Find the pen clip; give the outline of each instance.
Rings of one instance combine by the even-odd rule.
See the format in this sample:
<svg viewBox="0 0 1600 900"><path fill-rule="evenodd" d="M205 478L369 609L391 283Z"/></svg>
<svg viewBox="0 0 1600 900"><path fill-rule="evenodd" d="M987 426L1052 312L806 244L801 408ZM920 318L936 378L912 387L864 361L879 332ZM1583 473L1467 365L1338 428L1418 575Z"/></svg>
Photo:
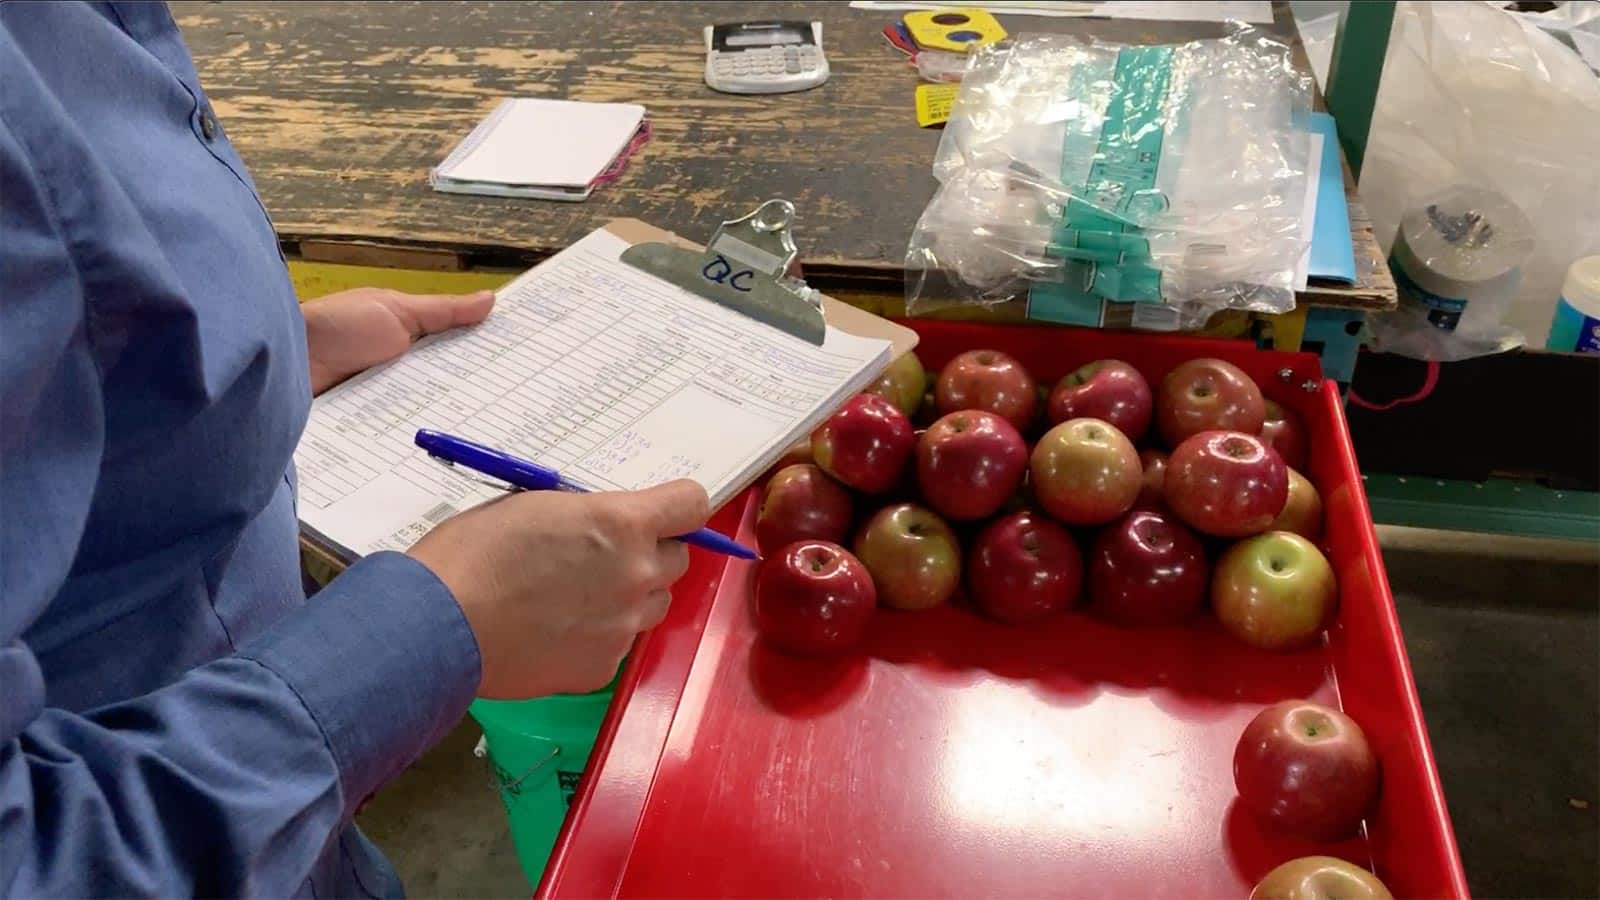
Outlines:
<svg viewBox="0 0 1600 900"><path fill-rule="evenodd" d="M523 489L501 481L488 479L472 474L467 470L457 466L453 461L428 452L428 458L450 469L460 477L484 486L507 493L514 493Z"/></svg>

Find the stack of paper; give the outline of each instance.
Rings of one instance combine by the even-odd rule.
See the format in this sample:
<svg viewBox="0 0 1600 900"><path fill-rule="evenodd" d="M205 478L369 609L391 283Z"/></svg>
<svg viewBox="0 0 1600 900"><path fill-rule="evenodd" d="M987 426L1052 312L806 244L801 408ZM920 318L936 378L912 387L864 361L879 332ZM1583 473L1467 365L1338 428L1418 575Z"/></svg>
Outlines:
<svg viewBox="0 0 1600 900"><path fill-rule="evenodd" d="M641 105L536 99L509 99L504 101L429 175L433 189L446 192L574 201L586 200L603 174L622 161L644 128L645 109Z"/></svg>

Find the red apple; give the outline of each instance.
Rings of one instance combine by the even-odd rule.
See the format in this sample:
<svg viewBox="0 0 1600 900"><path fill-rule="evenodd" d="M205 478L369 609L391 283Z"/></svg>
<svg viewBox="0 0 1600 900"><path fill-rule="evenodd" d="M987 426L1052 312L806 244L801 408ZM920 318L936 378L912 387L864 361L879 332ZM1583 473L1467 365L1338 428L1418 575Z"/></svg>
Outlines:
<svg viewBox="0 0 1600 900"><path fill-rule="evenodd" d="M1393 900L1392 894L1376 876L1362 867L1341 859L1325 856L1308 856L1285 862L1272 870L1256 885L1248 900Z"/></svg>
<svg viewBox="0 0 1600 900"><path fill-rule="evenodd" d="M1309 457L1309 440L1307 428L1297 414L1270 399L1265 399L1264 404L1265 415L1260 435L1268 444L1276 449L1287 465L1294 469L1305 470Z"/></svg>
<svg viewBox="0 0 1600 900"><path fill-rule="evenodd" d="M1049 421L1054 424L1077 418L1096 418L1109 422L1136 444L1148 430L1152 416L1153 402L1151 389L1141 373L1127 362L1111 359L1093 362L1079 368L1061 379L1050 394L1048 404Z"/></svg>
<svg viewBox="0 0 1600 900"><path fill-rule="evenodd" d="M763 553L774 552L796 541L811 539L838 543L848 538L853 512L850 493L813 464L801 464L787 467L774 474L764 489L756 523L757 544Z"/></svg>
<svg viewBox="0 0 1600 900"><path fill-rule="evenodd" d="M840 545L825 541L807 540L789 544L759 564L755 590L755 622L764 638L780 649L804 655L825 655L848 649L862 641L877 603L873 581L865 566Z"/></svg>
<svg viewBox="0 0 1600 900"><path fill-rule="evenodd" d="M1202 358L1186 361L1175 368L1161 381L1155 402L1155 412L1159 431L1168 446L1174 448L1191 436L1205 431L1226 430L1257 434L1261 432L1265 417L1265 401L1256 383L1237 366L1219 359Z"/></svg>
<svg viewBox="0 0 1600 900"><path fill-rule="evenodd" d="M1030 459L1030 482L1036 501L1051 516L1072 525L1098 524L1112 520L1130 509L1142 488L1142 475L1138 456L1131 442L1116 428L1099 419L1085 418L1072 420L1053 426L1035 446Z"/></svg>
<svg viewBox="0 0 1600 900"><path fill-rule="evenodd" d="M946 602L960 584L961 552L957 538L948 525L930 510L909 502L883 508L873 515L859 532L854 544L855 553L871 574L881 603L904 611L928 609Z"/></svg>
<svg viewBox="0 0 1600 900"><path fill-rule="evenodd" d="M1283 509L1267 530L1293 532L1313 542L1318 541L1321 537L1323 521L1323 506L1320 495L1310 481L1291 467L1288 471L1288 495Z"/></svg>
<svg viewBox="0 0 1600 900"><path fill-rule="evenodd" d="M914 416L921 404L927 385L926 373L919 358L912 352L907 352L895 358L881 376L865 391L881 396L895 404L908 417Z"/></svg>
<svg viewBox="0 0 1600 900"><path fill-rule="evenodd" d="M1289 532L1273 531L1237 542L1225 551L1214 567L1210 592L1212 607L1223 627L1241 641L1265 649L1282 650L1303 647L1315 642L1337 601L1337 584L1332 568L1317 547L1301 536Z"/></svg>
<svg viewBox="0 0 1600 900"><path fill-rule="evenodd" d="M1136 509L1099 531L1089 558L1088 595L1095 609L1116 623L1138 626L1161 626L1181 623L1205 602L1208 579L1208 565L1203 546L1196 536L1169 514Z"/></svg>
<svg viewBox="0 0 1600 900"><path fill-rule="evenodd" d="M1192 436L1179 445L1168 460L1164 484L1164 497L1168 507L1190 526L1208 534L1223 537L1241 537L1264 532L1283 509L1288 497L1288 471L1280 457L1257 436L1231 431L1209 431Z"/></svg>
<svg viewBox="0 0 1600 900"><path fill-rule="evenodd" d="M876 395L862 394L850 399L815 432L812 438L812 448L816 464L829 474L846 485L868 494L882 493L894 487L899 480L914 449L915 438L911 422L892 403Z"/></svg>
<svg viewBox="0 0 1600 900"><path fill-rule="evenodd" d="M1083 573L1081 554L1071 534L1064 528L1036 513L1018 512L994 521L979 534L968 557L967 582L974 602L994 619L1017 624L1035 622L1073 606L1080 592Z"/></svg>
<svg viewBox="0 0 1600 900"><path fill-rule="evenodd" d="M1265 825L1291 835L1321 841L1334 841L1350 836L1375 803L1379 782L1379 763L1359 725L1341 711L1308 701L1292 700L1274 704L1261 712L1245 727L1234 754L1234 777L1241 805Z"/></svg>
<svg viewBox="0 0 1600 900"><path fill-rule="evenodd" d="M1135 503L1135 509L1165 510L1165 477L1169 455L1158 449L1148 448L1139 452L1139 456L1142 472L1141 490Z"/></svg>
<svg viewBox="0 0 1600 900"><path fill-rule="evenodd" d="M948 520L971 520L992 515L1015 493L1027 468L1028 449L1022 435L1005 418L980 410L963 410L945 415L933 424L919 439L916 452L916 473L921 495L927 504Z"/></svg>
<svg viewBox="0 0 1600 900"><path fill-rule="evenodd" d="M1032 426L1038 403L1037 387L1033 379L1018 361L1006 354L992 350L973 350L958 355L943 368L935 384L935 397L938 410L942 415L961 410L978 409L994 413L1005 418L1020 432Z"/></svg>

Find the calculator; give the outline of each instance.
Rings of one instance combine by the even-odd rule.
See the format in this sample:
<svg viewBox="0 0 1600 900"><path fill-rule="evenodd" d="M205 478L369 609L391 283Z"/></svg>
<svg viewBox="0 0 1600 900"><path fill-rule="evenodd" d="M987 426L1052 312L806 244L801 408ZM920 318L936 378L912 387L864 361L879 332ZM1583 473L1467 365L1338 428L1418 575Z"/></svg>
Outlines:
<svg viewBox="0 0 1600 900"><path fill-rule="evenodd" d="M823 84L829 78L829 65L822 51L822 22L770 21L705 26L704 37L707 55L704 79L712 89L725 93L768 94L801 91Z"/></svg>

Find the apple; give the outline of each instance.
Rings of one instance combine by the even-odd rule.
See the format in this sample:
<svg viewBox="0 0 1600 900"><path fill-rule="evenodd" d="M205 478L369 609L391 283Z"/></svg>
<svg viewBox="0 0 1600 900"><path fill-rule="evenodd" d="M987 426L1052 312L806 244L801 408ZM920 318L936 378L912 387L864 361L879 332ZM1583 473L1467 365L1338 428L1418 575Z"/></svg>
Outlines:
<svg viewBox="0 0 1600 900"><path fill-rule="evenodd" d="M1309 457L1309 440L1307 428L1297 414L1270 399L1265 399L1264 404L1265 418L1259 435L1269 444L1276 449L1287 465L1294 469L1305 470Z"/></svg>
<svg viewBox="0 0 1600 900"><path fill-rule="evenodd" d="M1088 595L1094 609L1112 621L1132 626L1161 626L1181 623L1205 603L1208 580L1208 563L1201 541L1170 514L1135 509L1099 531L1089 556Z"/></svg>
<svg viewBox="0 0 1600 900"><path fill-rule="evenodd" d="M1135 443L1148 431L1153 412L1152 392L1143 375L1131 365L1120 360L1110 359L1089 363L1064 376L1050 393L1047 407L1050 424L1055 424L1076 418L1095 418L1109 422Z"/></svg>
<svg viewBox="0 0 1600 900"><path fill-rule="evenodd" d="M935 398L938 411L942 415L961 410L978 409L994 413L1007 419L1019 432L1028 429L1033 423L1038 403L1037 387L1034 380L1019 362L1007 354L993 350L975 350L960 354L951 360L940 373L935 383Z"/></svg>
<svg viewBox="0 0 1600 900"><path fill-rule="evenodd" d="M913 417L914 426L921 428L925 428L937 420L940 416L935 395L931 387L924 395L916 413Z"/></svg>
<svg viewBox="0 0 1600 900"><path fill-rule="evenodd" d="M1323 519L1323 505L1319 493L1309 480L1291 467L1288 471L1288 496L1283 509L1267 530L1293 532L1313 542L1321 538Z"/></svg>
<svg viewBox="0 0 1600 900"><path fill-rule="evenodd" d="M993 618L1013 624L1033 623L1074 605L1081 590L1083 571L1082 555L1068 530L1036 513L1017 512L994 521L979 534L968 557L967 583L974 602Z"/></svg>
<svg viewBox="0 0 1600 900"><path fill-rule="evenodd" d="M881 396L895 404L908 417L915 416L922 402L927 383L926 374L920 359L912 352L907 352L895 358L881 376L865 391Z"/></svg>
<svg viewBox="0 0 1600 900"><path fill-rule="evenodd" d="M882 493L896 486L914 449L915 437L911 423L896 406L879 396L864 393L850 399L812 435L812 448L815 462L827 473L847 486L869 494Z"/></svg>
<svg viewBox="0 0 1600 900"><path fill-rule="evenodd" d="M1030 458L1030 483L1036 502L1051 516L1071 525L1098 524L1112 520L1130 509L1142 488L1142 475L1138 455L1129 439L1113 426L1099 419L1081 418L1054 425L1037 443Z"/></svg>
<svg viewBox="0 0 1600 900"><path fill-rule="evenodd" d="M1210 591L1211 604L1221 625L1242 642L1264 649L1281 650L1304 647L1314 642L1337 601L1337 586L1332 568L1317 547L1301 536L1289 532L1273 531L1237 542L1227 549L1215 564Z"/></svg>
<svg viewBox="0 0 1600 900"><path fill-rule="evenodd" d="M1184 362L1168 373L1159 386L1155 402L1155 413L1159 432L1169 447L1176 447L1189 437L1204 431L1226 430L1257 434L1261 432L1265 417L1265 402L1259 388L1249 376L1235 365L1219 359L1199 358Z"/></svg>
<svg viewBox="0 0 1600 900"><path fill-rule="evenodd" d="M1134 509L1143 509L1160 510L1165 509L1165 476L1169 454L1157 449L1148 448L1139 452L1139 456L1142 472L1141 488L1135 503Z"/></svg>
<svg viewBox="0 0 1600 900"><path fill-rule="evenodd" d="M849 649L863 639L877 603L874 583L866 567L843 547L828 541L803 540L787 545L759 565L756 580L754 604L756 627L763 637L779 649L802 655L827 655Z"/></svg>
<svg viewBox="0 0 1600 900"><path fill-rule="evenodd" d="M853 511L850 493L814 464L798 464L779 470L764 487L756 522L757 543L763 553L773 552L797 541L811 539L838 543L847 539L852 521Z"/></svg>
<svg viewBox="0 0 1600 900"><path fill-rule="evenodd" d="M1283 509L1288 498L1288 470L1278 455L1257 436L1231 431L1208 431L1189 437L1176 448L1167 461L1163 489L1166 505L1190 526L1208 534L1221 537L1244 537L1265 531Z"/></svg>
<svg viewBox="0 0 1600 900"><path fill-rule="evenodd" d="M1366 869L1341 859L1325 856L1309 856L1287 861L1272 870L1256 884L1248 900L1393 900L1392 894L1378 878Z"/></svg>
<svg viewBox="0 0 1600 900"><path fill-rule="evenodd" d="M1265 825L1286 834L1318 841L1336 841L1350 836L1374 805L1379 785L1379 763L1359 725L1341 711L1309 701L1291 700L1271 705L1256 715L1242 732L1234 756L1234 778L1241 806Z"/></svg>
<svg viewBox="0 0 1600 900"><path fill-rule="evenodd" d="M928 509L911 503L902 503L881 508L869 519L857 535L854 545L855 553L871 574L880 603L896 609L919 610L935 607L949 599L959 586L961 573L961 553L959 543L950 526Z"/></svg>
<svg viewBox="0 0 1600 900"><path fill-rule="evenodd" d="M1022 435L1005 418L980 410L963 410L943 416L920 437L916 450L917 483L924 501L943 517L953 520L971 520L986 517L1000 509L1019 487L1028 464L1028 449Z"/></svg>
<svg viewBox="0 0 1600 900"><path fill-rule="evenodd" d="M814 461L811 448L811 439L807 437L798 440L789 446L773 465L767 471L768 478L785 468L799 464L812 464Z"/></svg>

